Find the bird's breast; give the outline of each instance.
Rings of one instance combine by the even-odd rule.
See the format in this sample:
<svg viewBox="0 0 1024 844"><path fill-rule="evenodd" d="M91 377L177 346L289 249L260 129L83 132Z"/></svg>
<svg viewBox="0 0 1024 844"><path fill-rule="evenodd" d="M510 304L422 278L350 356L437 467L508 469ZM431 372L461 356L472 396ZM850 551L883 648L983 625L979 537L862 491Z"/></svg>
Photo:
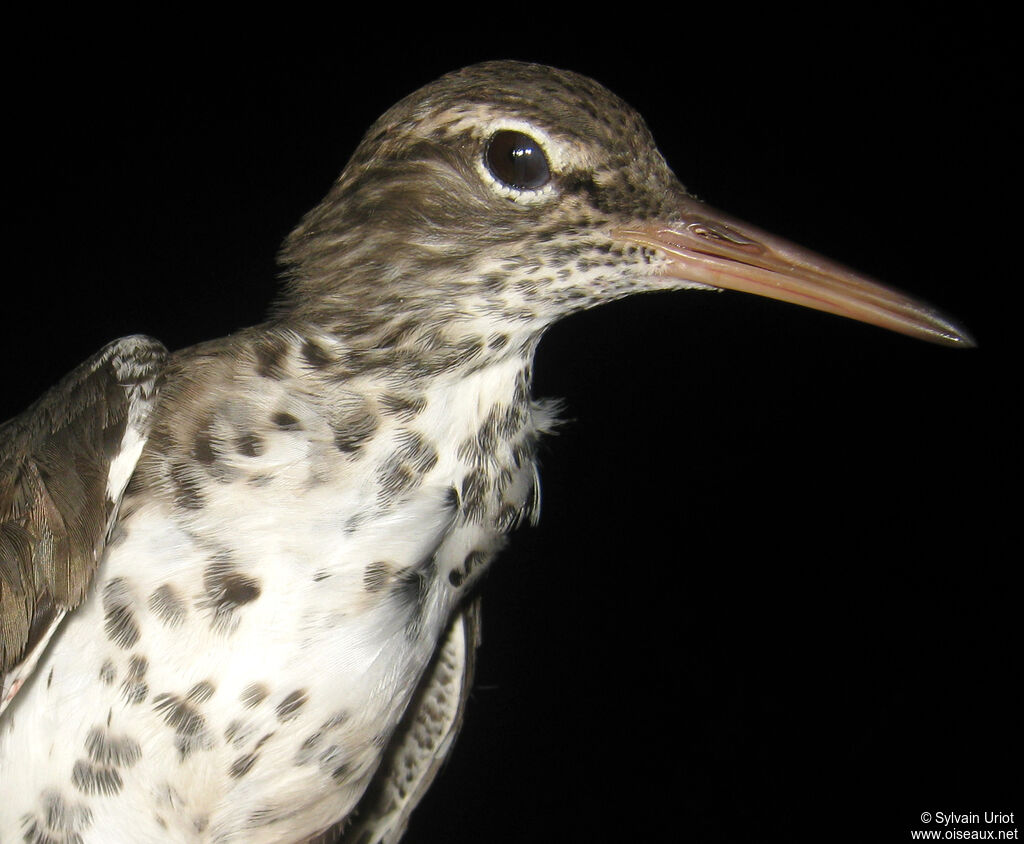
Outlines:
<svg viewBox="0 0 1024 844"><path fill-rule="evenodd" d="M167 835L210 837L246 834L246 840L273 840L314 832L350 812L364 789L456 606L505 540L503 536L536 506L535 441L547 419L531 403L521 366L415 392L347 391L344 400L325 404L313 389L268 390L254 397L224 389L211 404L182 414L193 426L167 422L133 481L89 600L68 623L16 706L0 740L0 762L28 772L0 827L45 814L54 777L71 783L58 797L95 819L106 815L136 840ZM51 747L46 765L34 761L40 741Z"/></svg>

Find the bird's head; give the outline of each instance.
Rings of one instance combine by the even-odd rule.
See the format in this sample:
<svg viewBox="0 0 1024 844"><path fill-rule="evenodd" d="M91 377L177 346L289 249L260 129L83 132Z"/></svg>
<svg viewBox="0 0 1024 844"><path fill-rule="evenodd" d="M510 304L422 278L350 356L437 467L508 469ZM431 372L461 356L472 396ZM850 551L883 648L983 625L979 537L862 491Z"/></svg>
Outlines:
<svg viewBox="0 0 1024 844"><path fill-rule="evenodd" d="M514 325L520 335L536 337L552 322L568 313L637 292L687 288L736 289L816 308L949 345L971 345L965 332L926 306L796 246L715 211L689 195L666 164L642 118L618 97L587 77L543 66L513 62L488 62L449 74L400 101L372 126L329 193L289 237L281 254L291 280L285 308L350 333L376 333L384 322L406 328L455 324L482 337Z"/></svg>

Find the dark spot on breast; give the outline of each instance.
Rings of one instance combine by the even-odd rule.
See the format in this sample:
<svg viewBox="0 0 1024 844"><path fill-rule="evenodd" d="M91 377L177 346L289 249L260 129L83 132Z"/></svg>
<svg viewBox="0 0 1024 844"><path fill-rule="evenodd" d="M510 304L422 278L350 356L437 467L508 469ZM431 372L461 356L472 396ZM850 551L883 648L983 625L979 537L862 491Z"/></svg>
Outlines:
<svg viewBox="0 0 1024 844"><path fill-rule="evenodd" d="M253 433L247 433L238 437L235 441L235 447L238 453L246 457L251 458L261 456L265 450L264 442L259 436Z"/></svg>
<svg viewBox="0 0 1024 844"><path fill-rule="evenodd" d="M447 345L442 339L434 339L429 335L423 339L421 346L422 353L409 362L411 368L417 375L434 376L465 365L481 354L485 346L483 338L466 338L454 346ZM433 346L432 350L426 351Z"/></svg>
<svg viewBox="0 0 1024 844"><path fill-rule="evenodd" d="M506 502L499 511L496 522L498 530L503 533L507 533L518 527L521 521L522 510L517 506Z"/></svg>
<svg viewBox="0 0 1024 844"><path fill-rule="evenodd" d="M438 457L436 449L419 433L409 430L402 430L397 437L397 446L392 455L378 470L378 476L384 499L408 491L418 485L424 475L436 465Z"/></svg>
<svg viewBox="0 0 1024 844"><path fill-rule="evenodd" d="M202 703L209 699L213 694L215 690L215 685L207 679L192 686L186 695L187 699L195 703Z"/></svg>
<svg viewBox="0 0 1024 844"><path fill-rule="evenodd" d="M249 753L235 759L231 765L229 771L231 777L237 779L242 777L251 769L258 757L258 753Z"/></svg>
<svg viewBox="0 0 1024 844"><path fill-rule="evenodd" d="M134 655L130 658L126 676L120 687L121 695L128 704L137 704L143 702L148 694L149 688L144 679L148 669L148 660L140 655Z"/></svg>
<svg viewBox="0 0 1024 844"><path fill-rule="evenodd" d="M302 345L300 351L302 357L305 363L312 368L317 369L325 369L330 367L333 361L327 350L313 340L307 339Z"/></svg>
<svg viewBox="0 0 1024 844"><path fill-rule="evenodd" d="M362 427L349 427L334 430L334 442L337 449L344 453L352 453L358 450L375 431L377 426L377 420L372 417L367 417L366 422Z"/></svg>
<svg viewBox="0 0 1024 844"><path fill-rule="evenodd" d="M521 370L517 376L515 389L513 395L513 402L517 404L526 404L529 400L530 389L529 386L531 376L528 370Z"/></svg>
<svg viewBox="0 0 1024 844"><path fill-rule="evenodd" d="M277 411L271 417L271 422L281 430L292 431L300 430L301 428L299 421L294 415L283 411Z"/></svg>
<svg viewBox="0 0 1024 844"><path fill-rule="evenodd" d="M212 435L208 430L202 430L196 436L195 442L192 450L192 454L195 459L203 465L208 466L216 462L218 455L214 449Z"/></svg>
<svg viewBox="0 0 1024 844"><path fill-rule="evenodd" d="M169 584L163 584L152 592L147 602L150 609L155 615L169 627L174 627L180 624L186 615L187 609L184 601L178 594L174 587Z"/></svg>
<svg viewBox="0 0 1024 844"><path fill-rule="evenodd" d="M174 487L174 501L177 506L183 509L193 510L202 509L204 502L200 482L193 476L188 466L183 463L176 463L171 466L169 473Z"/></svg>
<svg viewBox="0 0 1024 844"><path fill-rule="evenodd" d="M197 710L184 699L174 694L165 693L157 696L154 700L154 710L164 718L165 723L179 733L186 735L196 735L205 728L205 719Z"/></svg>
<svg viewBox="0 0 1024 844"><path fill-rule="evenodd" d="M318 761L319 768L328 773L338 766L339 762L343 760L344 754L341 747L337 745L330 745L319 754Z"/></svg>
<svg viewBox="0 0 1024 844"><path fill-rule="evenodd" d="M507 440L511 440L517 435L524 425L527 417L527 411L524 403L512 403L505 410L498 423L498 431L501 436Z"/></svg>
<svg viewBox="0 0 1024 844"><path fill-rule="evenodd" d="M81 792L87 794L114 795L121 791L123 784L122 778L116 769L104 766L95 766L84 760L78 760L74 765L72 772L72 783Z"/></svg>
<svg viewBox="0 0 1024 844"><path fill-rule="evenodd" d="M237 474L232 465L222 459L230 449L222 437L215 432L215 424L213 418L208 418L201 426L196 433L191 455L198 466L204 467L209 476L222 483L230 482ZM197 474L193 474L196 481L200 480Z"/></svg>
<svg viewBox="0 0 1024 844"><path fill-rule="evenodd" d="M29 815L24 818L25 833L22 840L31 844L58 844L65 841L69 843L83 841L80 834L92 824L92 812L86 805L67 800L56 790L44 790L40 796L40 801L43 812L42 818ZM53 838L53 833L58 833L57 839Z"/></svg>
<svg viewBox="0 0 1024 844"><path fill-rule="evenodd" d="M495 451L498 441L498 430L501 418L506 408L500 404L494 404L477 433L477 449L488 456Z"/></svg>
<svg viewBox="0 0 1024 844"><path fill-rule="evenodd" d="M355 533L365 525L371 518L371 514L365 511L355 513L347 519L344 525L344 530L347 535L351 535Z"/></svg>
<svg viewBox="0 0 1024 844"><path fill-rule="evenodd" d="M276 711L278 719L283 722L290 720L295 717L302 706L304 706L308 699L308 694L305 688L291 692L276 706Z"/></svg>
<svg viewBox="0 0 1024 844"><path fill-rule="evenodd" d="M116 668L112 660L106 659L100 667L99 676L100 681L109 686L113 684L116 680Z"/></svg>
<svg viewBox="0 0 1024 844"><path fill-rule="evenodd" d="M364 571L363 584L365 590L372 593L380 591L389 582L393 568L388 562L371 562Z"/></svg>
<svg viewBox="0 0 1024 844"><path fill-rule="evenodd" d="M398 494L409 491L417 485L418 476L408 465L397 461L393 461L382 468L378 475L382 490L382 499L386 501Z"/></svg>
<svg viewBox="0 0 1024 844"><path fill-rule="evenodd" d="M398 439L400 444L398 450L400 456L419 472L424 473L433 468L438 458L436 448L421 435L415 432L400 432Z"/></svg>
<svg viewBox="0 0 1024 844"><path fill-rule="evenodd" d="M342 763L334 768L331 773L332 779L336 782L341 783L349 779L352 773L352 766L348 763Z"/></svg>
<svg viewBox="0 0 1024 844"><path fill-rule="evenodd" d="M116 768L121 767L132 767L141 757L141 747L137 741L126 735L116 735L103 726L94 726L88 734L85 747L91 761L97 765Z"/></svg>
<svg viewBox="0 0 1024 844"><path fill-rule="evenodd" d="M434 572L433 565L411 567L404 569L396 574L388 594L397 599L400 605L408 609L420 607L429 591L429 584Z"/></svg>
<svg viewBox="0 0 1024 844"><path fill-rule="evenodd" d="M24 831L22 837L22 841L26 844L56 844L55 839L45 827L43 821L30 813L26 813L21 820L21 824Z"/></svg>
<svg viewBox="0 0 1024 844"><path fill-rule="evenodd" d="M465 462L476 464L482 464L486 462L487 456L479 451L475 435L463 439L459 444L456 451L458 457Z"/></svg>
<svg viewBox="0 0 1024 844"><path fill-rule="evenodd" d="M257 580L237 573L233 573L225 577L223 583L224 599L236 605L241 605L252 601L259 597L261 589Z"/></svg>
<svg viewBox="0 0 1024 844"><path fill-rule="evenodd" d="M228 556L221 555L204 570L205 598L201 600L200 605L213 610L213 624L216 629L227 629L231 624L235 611L241 606L257 599L261 593L261 587L258 580L242 573L236 569Z"/></svg>
<svg viewBox="0 0 1024 844"><path fill-rule="evenodd" d="M248 727L239 720L235 719L230 722L225 729L224 735L226 741L239 746L244 743L245 739L251 732L253 728Z"/></svg>
<svg viewBox="0 0 1024 844"><path fill-rule="evenodd" d="M300 766L308 764L315 760L317 748L321 742L323 738L322 732L319 731L307 737L300 746L296 754L294 762L295 766Z"/></svg>
<svg viewBox="0 0 1024 844"><path fill-rule="evenodd" d="M487 476L483 469L477 468L470 471L463 479L461 492L462 508L467 520L478 521L483 517L485 510L487 487Z"/></svg>
<svg viewBox="0 0 1024 844"><path fill-rule="evenodd" d="M108 581L104 588L103 599L106 637L122 648L128 649L138 641L140 634L134 611L134 599L131 593L130 585L126 578L119 577Z"/></svg>
<svg viewBox="0 0 1024 844"><path fill-rule="evenodd" d="M376 431L379 426L379 419L374 409L363 396L356 394L346 394L333 408L330 423L336 448L343 453L351 453L357 451Z"/></svg>
<svg viewBox="0 0 1024 844"><path fill-rule="evenodd" d="M449 572L448 578L451 585L456 588L460 587L464 581L465 577L464 573L459 569L452 568Z"/></svg>
<svg viewBox="0 0 1024 844"><path fill-rule="evenodd" d="M165 723L175 731L175 745L178 749L182 759L198 750L209 750L213 744L207 728L206 719L191 703L177 695L166 693L154 697L154 710L163 717Z"/></svg>
<svg viewBox="0 0 1024 844"><path fill-rule="evenodd" d="M127 704L135 705L144 702L148 694L149 689L147 683L143 682L130 682L126 680L121 684L121 693Z"/></svg>
<svg viewBox="0 0 1024 844"><path fill-rule="evenodd" d="M259 683L254 683L249 685L241 692L240 699L243 705L247 708L251 709L257 706L268 696L269 692L268 688L264 685Z"/></svg>
<svg viewBox="0 0 1024 844"><path fill-rule="evenodd" d="M262 377L279 380L285 377L286 373L285 369L286 355L290 344L278 336L263 336L255 342L253 347L258 375Z"/></svg>
<svg viewBox="0 0 1024 844"><path fill-rule="evenodd" d="M334 730L350 720L350 713L346 710L340 710L335 713L319 727L321 731L329 731Z"/></svg>
<svg viewBox="0 0 1024 844"><path fill-rule="evenodd" d="M407 421L413 418L425 409L427 403L425 396L392 393L384 395L380 400L381 406L385 412L396 417L401 420Z"/></svg>
<svg viewBox="0 0 1024 844"><path fill-rule="evenodd" d="M52 686L52 682L54 673L54 669L52 666L48 674L47 685L47 690Z"/></svg>

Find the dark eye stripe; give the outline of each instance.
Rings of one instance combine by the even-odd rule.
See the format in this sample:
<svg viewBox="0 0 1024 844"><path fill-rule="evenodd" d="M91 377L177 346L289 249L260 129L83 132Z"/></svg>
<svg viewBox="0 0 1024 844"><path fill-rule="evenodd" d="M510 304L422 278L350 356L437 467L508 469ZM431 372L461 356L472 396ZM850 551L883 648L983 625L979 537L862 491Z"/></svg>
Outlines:
<svg viewBox="0 0 1024 844"><path fill-rule="evenodd" d="M485 154L485 162L492 175L499 181L508 187L520 190L536 190L547 184L551 177L548 161L542 146L536 140L521 132L509 130L503 130L495 133L488 144Z"/></svg>

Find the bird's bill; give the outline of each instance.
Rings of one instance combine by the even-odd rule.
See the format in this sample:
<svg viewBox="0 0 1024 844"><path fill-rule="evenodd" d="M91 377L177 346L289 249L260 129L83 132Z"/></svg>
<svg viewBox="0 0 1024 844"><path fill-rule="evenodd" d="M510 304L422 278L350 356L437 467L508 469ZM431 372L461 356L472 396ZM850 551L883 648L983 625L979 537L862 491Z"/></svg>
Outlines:
<svg viewBox="0 0 1024 844"><path fill-rule="evenodd" d="M671 277L716 288L743 291L851 318L932 342L959 347L971 347L975 343L965 331L927 305L858 274L815 253L729 217L695 200L685 200L681 217L669 223L653 222L617 227L612 234L616 239L658 251L669 259L661 272Z"/></svg>

